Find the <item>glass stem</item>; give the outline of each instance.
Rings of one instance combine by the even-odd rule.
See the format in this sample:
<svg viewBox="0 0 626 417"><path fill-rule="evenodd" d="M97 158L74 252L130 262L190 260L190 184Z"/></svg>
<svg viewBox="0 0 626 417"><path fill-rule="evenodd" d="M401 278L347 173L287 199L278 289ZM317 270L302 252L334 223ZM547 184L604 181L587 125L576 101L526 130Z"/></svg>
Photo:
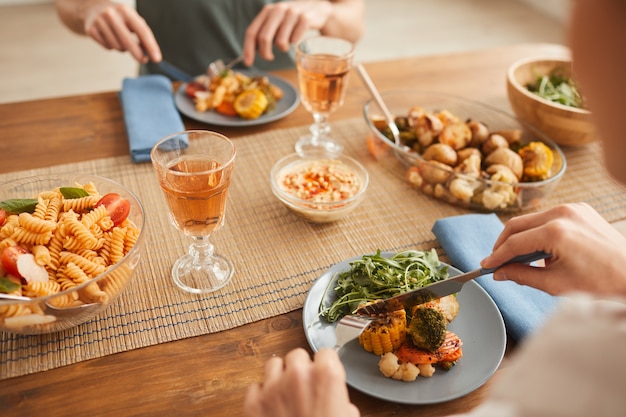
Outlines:
<svg viewBox="0 0 626 417"><path fill-rule="evenodd" d="M210 260L214 252L214 246L209 240L209 236L195 236L191 245L190 245L188 253L193 257L193 265L204 265L212 262Z"/></svg>
<svg viewBox="0 0 626 417"><path fill-rule="evenodd" d="M330 126L328 122L328 113L313 112L314 124L311 125L310 130L312 134L312 138L311 142L315 145L319 144L320 140L328 136L330 132Z"/></svg>

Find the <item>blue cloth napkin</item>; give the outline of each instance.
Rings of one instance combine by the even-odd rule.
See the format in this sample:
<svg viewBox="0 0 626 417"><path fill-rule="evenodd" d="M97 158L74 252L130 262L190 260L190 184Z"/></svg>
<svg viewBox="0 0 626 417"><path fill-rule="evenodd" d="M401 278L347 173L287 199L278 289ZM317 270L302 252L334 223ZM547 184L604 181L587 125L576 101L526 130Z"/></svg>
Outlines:
<svg viewBox="0 0 626 417"><path fill-rule="evenodd" d="M175 106L171 82L164 75L145 75L134 78L124 78L120 98L122 105L132 161L136 163L150 161L150 152L155 143L165 136L185 130L182 119Z"/></svg>
<svg viewBox="0 0 626 417"><path fill-rule="evenodd" d="M491 253L493 246L504 226L495 214L469 214L438 219L435 223L432 230L448 256L453 266L464 272L479 268L481 260ZM490 273L475 280L487 291L494 301L502 314L508 333L515 341L519 341L544 323L546 316L552 312L556 305L558 299L540 290L518 284L511 281L495 281Z"/></svg>

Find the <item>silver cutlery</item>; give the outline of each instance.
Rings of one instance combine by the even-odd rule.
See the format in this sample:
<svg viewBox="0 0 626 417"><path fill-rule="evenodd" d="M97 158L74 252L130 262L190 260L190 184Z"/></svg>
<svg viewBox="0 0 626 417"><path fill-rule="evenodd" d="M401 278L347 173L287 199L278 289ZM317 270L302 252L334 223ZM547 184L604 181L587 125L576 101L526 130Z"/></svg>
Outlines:
<svg viewBox="0 0 626 417"><path fill-rule="evenodd" d="M357 71L374 100L383 113L389 128L393 136L395 144L398 146L402 146L400 139L400 133L393 116L384 102L378 90L369 76L363 65L359 63L356 67Z"/></svg>
<svg viewBox="0 0 626 417"><path fill-rule="evenodd" d="M89 314L92 310L103 307L100 303L88 303L75 306L65 307L62 308L51 305L47 302L44 303L45 312L58 317L70 315L74 315L78 310L81 317L84 315ZM37 300L29 297L0 293L0 306L7 305L14 301L30 301L37 302Z"/></svg>
<svg viewBox="0 0 626 417"><path fill-rule="evenodd" d="M336 343L334 347L334 351L339 351L344 345L360 336L360 335L369 325L376 318L372 317L351 315L346 315L337 323L335 332L336 336Z"/></svg>
<svg viewBox="0 0 626 417"><path fill-rule="evenodd" d="M230 69L239 63L245 58L241 55L231 61L227 64L224 64L223 60L219 59L209 64L207 72L210 77L215 77Z"/></svg>
<svg viewBox="0 0 626 417"><path fill-rule="evenodd" d="M399 310L404 308L408 308L434 300L460 291L465 283L480 276L492 273L497 269L505 265L513 263L529 263L550 257L551 255L542 251L539 251L518 256L494 268L481 268L434 283L399 295L362 306L357 309L357 314L368 315L377 315Z"/></svg>

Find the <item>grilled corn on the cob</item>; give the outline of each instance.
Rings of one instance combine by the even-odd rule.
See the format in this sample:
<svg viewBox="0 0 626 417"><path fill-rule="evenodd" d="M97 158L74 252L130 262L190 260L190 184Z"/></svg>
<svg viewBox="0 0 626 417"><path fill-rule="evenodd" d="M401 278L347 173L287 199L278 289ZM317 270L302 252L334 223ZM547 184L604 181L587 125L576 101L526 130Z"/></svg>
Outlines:
<svg viewBox="0 0 626 417"><path fill-rule="evenodd" d="M359 337L359 342L364 349L377 355L382 355L388 352L392 352L400 346L406 337L406 314L405 310L400 310L391 313L371 323Z"/></svg>
<svg viewBox="0 0 626 417"><path fill-rule="evenodd" d="M254 88L253 89L245 90L235 98L234 105L235 110L239 116L245 119L255 119L261 116L267 108L269 102L267 96L260 89Z"/></svg>
<svg viewBox="0 0 626 417"><path fill-rule="evenodd" d="M554 158L553 152L548 146L541 142L531 142L518 151L524 161L524 177L529 180L534 181L546 180L550 175L551 169L553 164Z"/></svg>

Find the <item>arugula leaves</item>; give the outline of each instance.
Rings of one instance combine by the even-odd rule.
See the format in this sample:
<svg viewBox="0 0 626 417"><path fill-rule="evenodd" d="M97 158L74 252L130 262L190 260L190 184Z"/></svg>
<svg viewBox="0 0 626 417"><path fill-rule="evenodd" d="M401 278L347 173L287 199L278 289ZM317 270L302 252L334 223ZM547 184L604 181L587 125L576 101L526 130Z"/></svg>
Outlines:
<svg viewBox="0 0 626 417"><path fill-rule="evenodd" d="M571 107L580 108L584 108L583 98L572 78L567 77L561 74L558 69L547 75L537 77L536 83L527 86L528 90L541 97L547 100Z"/></svg>
<svg viewBox="0 0 626 417"><path fill-rule="evenodd" d="M333 322L348 314L354 313L359 306L367 302L388 298L448 278L448 267L439 261L436 251L433 249L427 252L412 250L400 252L389 258L382 257L380 249L375 255L364 255L361 259L350 262L351 269L338 274L336 282L331 279L319 307L320 314L329 322ZM333 290L337 298L329 307L325 306L325 302L332 283L336 283Z"/></svg>

